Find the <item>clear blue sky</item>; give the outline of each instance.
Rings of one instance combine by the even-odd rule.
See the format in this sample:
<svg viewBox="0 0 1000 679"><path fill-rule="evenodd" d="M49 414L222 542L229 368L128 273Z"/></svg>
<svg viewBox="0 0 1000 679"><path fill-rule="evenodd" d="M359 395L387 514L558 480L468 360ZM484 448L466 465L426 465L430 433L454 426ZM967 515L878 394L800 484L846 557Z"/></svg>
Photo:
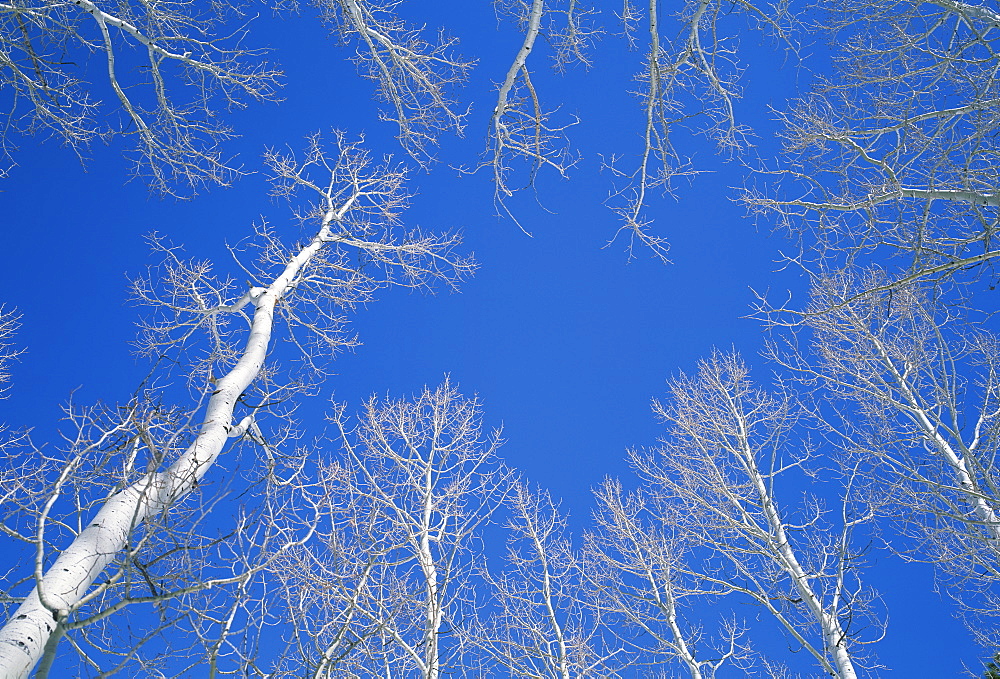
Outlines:
<svg viewBox="0 0 1000 679"><path fill-rule="evenodd" d="M776 273L778 251L791 245L753 222L733 199L743 180L742 167L723 162L702 138L683 142L705 173L653 205L657 228L670 240L672 264L666 266L643 254L630 263L619 247L601 248L617 227L606 205L609 177L599 172L599 153L634 153L638 148L639 109L625 86L641 55L624 52L616 36L606 35L596 54L596 69L559 79L547 76L547 64L537 60L541 97L582 118L571 134L584 158L568 182L544 174L537 185L540 205L526 192L514 204L530 237L495 215L489 175L461 176L447 165L469 163L483 146L494 81L502 78L520 38L508 23L498 28L489 3L409 3L407 13L432 27L443 24L462 41L461 52L481 60L462 99L474 104L465 140L445 139L441 154L445 162L411 178L418 193L405 221L430 229L461 229L481 268L458 294L419 295L392 289L351 320L363 346L338 360L326 392L303 412L321 415L331 394L355 405L371 393L410 393L450 373L466 393L479 393L490 424L504 426L506 460L563 500L577 530L588 523L591 489L607 475L627 475L626 448L653 444L661 432L648 407L671 375L690 368L714 347L739 350L766 381L770 370L757 356L763 340L760 324L747 319L752 289L801 290L802 281L792 273ZM261 175L250 175L228 190L213 190L185 203L150 197L141 182L122 183L127 167L117 143L94 147L84 166L57 144L25 139L17 156L19 165L0 186L0 216L4 237L0 260L7 282L2 300L24 314L18 341L28 351L15 367L12 398L0 404L3 422L36 427L36 441L54 440L62 403L125 400L147 368L130 353L140 309L127 303L127 275L138 275L151 263L142 236L155 230L182 244L192 256L226 260L225 243L242 239L261 217L295 229L285 207L270 201ZM377 153L399 153L390 125L380 122L370 83L359 78L341 49L306 10L302 17L257 19L256 40L270 45L287 74L281 105L254 105L229 117L244 137L231 146L252 169L266 144L299 147L305 134L333 127L364 134ZM874 553L866 580L881 591L890 617L888 633L875 652L890 676L959 676L963 662L976 669L977 651L932 586L930 570ZM749 34L741 43L747 67L741 117L756 130L759 151L765 158L777 152L770 106L777 106L812 77L768 39Z"/></svg>

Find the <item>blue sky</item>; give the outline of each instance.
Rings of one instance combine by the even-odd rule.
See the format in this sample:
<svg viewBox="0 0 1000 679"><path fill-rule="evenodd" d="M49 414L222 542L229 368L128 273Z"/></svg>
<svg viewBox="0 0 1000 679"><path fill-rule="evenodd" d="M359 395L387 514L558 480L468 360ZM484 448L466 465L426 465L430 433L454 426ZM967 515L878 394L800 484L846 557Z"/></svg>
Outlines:
<svg viewBox="0 0 1000 679"><path fill-rule="evenodd" d="M417 194L404 220L429 229L461 229L481 268L458 294L425 295L390 289L351 319L363 346L337 360L334 377L302 412L320 417L330 396L356 404L372 393L410 394L450 373L466 393L479 393L491 425L504 426L506 461L563 500L577 530L588 524L591 489L606 476L627 475L626 448L652 445L661 431L648 406L670 376L691 368L714 347L737 350L756 366L757 379L766 381L770 369L757 355L764 339L760 324L747 318L753 289L802 292L802 279L774 263L788 242L752 220L734 199L745 175L739 163L726 163L701 136L681 141L705 175L677 183L675 195L653 201L656 229L670 240L672 265L664 265L642 252L630 262L619 245L603 247L618 226L604 203L611 178L599 171L599 154L637 152L639 110L626 85L640 59L609 34L598 47L594 71L553 78L540 58L536 63L542 97L582 120L570 133L584 158L568 180L542 175L535 198L525 191L512 203L530 238L509 221L496 218L489 175L462 176L448 165L471 164L484 143L494 81L500 79L521 39L508 23L498 27L488 3L439 2L404 6L411 17L432 27L443 24L462 41L461 51L480 60L462 99L474 104L465 139L443 139L440 165L411 176ZM242 239L261 218L294 230L287 208L270 200L261 174L247 176L230 189L215 189L189 201L160 200L136 180L122 185L127 168L118 142L93 147L84 166L59 144L24 138L12 174L0 185L0 213L5 235L0 261L8 282L3 301L21 311L23 327L17 341L28 350L14 368L12 397L0 405L4 422L35 428L36 442L55 439L62 403L124 400L147 370L130 352L140 309L127 302L127 281L151 263L143 237L152 230L167 235L193 256L226 260L225 243ZM365 135L375 152L400 154L390 125L380 122L370 83L358 77L345 50L334 43L306 8L300 17L260 17L251 35L274 48L273 58L287 71L281 104L254 105L228 116L244 137L231 145L250 170L266 145L300 146L305 134L334 127ZM876 553L866 580L880 589L889 613L889 631L876 654L891 676L957 676L964 661L974 668L978 652L933 588L929 569ZM749 33L741 43L746 93L739 115L756 130L758 151L765 158L777 153L772 112L813 76L768 38ZM809 68L823 69L823 47L811 46Z"/></svg>

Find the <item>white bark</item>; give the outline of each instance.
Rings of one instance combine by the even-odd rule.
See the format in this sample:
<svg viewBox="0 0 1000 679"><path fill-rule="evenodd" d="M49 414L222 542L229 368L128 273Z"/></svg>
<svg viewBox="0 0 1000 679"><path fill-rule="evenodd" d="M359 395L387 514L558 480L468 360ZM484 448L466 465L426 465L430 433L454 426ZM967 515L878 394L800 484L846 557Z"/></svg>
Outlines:
<svg viewBox="0 0 1000 679"><path fill-rule="evenodd" d="M973 5L968 3L948 0L931 0L931 3L964 17L978 19L1000 29L1000 14L986 6L980 5Z"/></svg>
<svg viewBox="0 0 1000 679"><path fill-rule="evenodd" d="M444 612L442 606L439 577L435 556L431 544L434 533L434 523L437 505L435 482L437 471L434 466L434 455L435 451L431 451L427 467L423 474L423 486L422 509L419 520L419 538L416 556L423 574L424 585L426 589L425 606L424 662L423 675L426 679L438 679L440 671L439 637Z"/></svg>
<svg viewBox="0 0 1000 679"><path fill-rule="evenodd" d="M834 276L816 285L808 325L814 332L814 350L820 359L815 366L801 356L787 363L810 379L821 379L836 398L859 404L869 432L860 438L856 449L870 456L874 478L887 471L889 486L876 495L872 504L892 507L892 514L902 516L923 545L915 550L920 560L936 561L951 575L980 587L997 578L1000 552L1000 515L997 511L999 493L995 475L997 392L995 336L965 319L958 321L950 308L920 285L892 287L889 295L865 293L869 290L887 291L882 272L864 277ZM972 594L974 587L955 587L956 598ZM996 610L995 604L980 602L970 609ZM850 438L856 422L845 428L844 436Z"/></svg>
<svg viewBox="0 0 1000 679"><path fill-rule="evenodd" d="M826 652L832 657L840 679L856 679L857 675L846 646L847 636L840 623L835 601L831 612L811 585L811 577L801 565L787 534L786 527L775 501L770 481L762 475L757 466L753 450L746 444L743 453L747 462L747 468L771 532L768 536L769 546L777 564L791 579L799 596L806 605L821 628ZM740 420L740 439L748 441L748 433L744 428L744 423Z"/></svg>
<svg viewBox="0 0 1000 679"><path fill-rule="evenodd" d="M665 447L652 455L635 453L632 460L663 507L675 501L682 503L660 520L685 535L688 542L714 551L707 565L694 570L697 579L712 584L722 592L743 593L769 612L826 672L841 679L856 679L857 673L848 644L851 638L840 621L853 604L846 577L852 560L848 537L856 521L845 519L839 544L817 535L813 527L823 513L819 510L799 528L800 537L794 541L774 487L781 472L802 466L811 454L805 445L785 442L801 417L790 405L792 396L773 397L751 386L746 369L737 357L716 354L700 364L697 378L679 377L671 387L671 401L655 410L674 427ZM823 644L810 640L817 632ZM677 568L696 569L693 563Z"/></svg>
<svg viewBox="0 0 1000 679"><path fill-rule="evenodd" d="M890 287L898 289L915 280L973 280L988 267L975 265L996 257L974 258L983 250L993 250L1000 195L996 190L997 99L986 83L993 83L999 62L996 46L1000 16L994 3L935 0L889 4L864 0L858 3L829 2L829 28L841 47L824 85L809 96L796 100L782 116L785 123L786 159L758 174L771 188L746 191L746 202L764 212L773 212L777 222L792 232L809 231L813 241L804 245L811 253L794 261L819 275L873 260L890 272Z"/></svg>
<svg viewBox="0 0 1000 679"><path fill-rule="evenodd" d="M586 547L590 560L599 566L589 574L596 604L613 618L620 616L625 625L619 624L612 629L626 645L639 647L639 657L679 661L690 679L702 679L713 676L718 669L737 655L736 634L729 635L727 651L720 651L716 640L702 646L700 655L716 655L714 660L700 659L694 647L700 633L684 619L681 599L708 593L690 588L680 575L690 551L674 529L677 521L654 498L640 491L624 494L620 482L608 479L595 494L599 509L595 514L597 529L587 535ZM640 631L641 643L626 633L629 627Z"/></svg>
<svg viewBox="0 0 1000 679"><path fill-rule="evenodd" d="M426 389L414 401L369 401L357 427L350 425L341 406L332 416L345 450L342 459L322 468L316 494L304 492L302 500L316 507L325 525L305 548L282 564L277 574L288 602L288 620L295 628L293 660L274 677L311 677L409 676L431 679L462 672L468 659L461 631L475 615L474 584L471 579L478 530L502 503L510 476L494 455L500 439L482 435L478 403L462 398L449 382L436 389Z"/></svg>
<svg viewBox="0 0 1000 679"><path fill-rule="evenodd" d="M461 136L468 111L463 111L452 95L452 91L463 84L473 63L453 55L457 40L442 36L436 41L428 41L423 36L423 29L412 28L396 14L398 2L393 0L313 0L343 37L358 40L357 62L367 78L378 82L380 99L390 108L383 115L398 125L400 143L416 162L427 166L433 159L439 133L450 130Z"/></svg>
<svg viewBox="0 0 1000 679"><path fill-rule="evenodd" d="M488 617L465 631L470 644L483 650L481 667L503 667L507 676L520 678L573 679L616 677L628 663L628 653L621 647L609 642L611 638L598 610L600 596L587 581L585 559L574 548L567 532L566 519L548 493L531 490L525 483L517 483L511 492L507 562L502 572L483 571L488 587L484 599L493 602Z"/></svg>
<svg viewBox="0 0 1000 679"><path fill-rule="evenodd" d="M320 232L288 262L284 270L265 288L254 288L246 299L255 306L250 332L242 354L230 372L216 381L216 390L210 398L199 434L184 454L165 470L151 474L114 495L42 576L44 523L39 526L38 554L36 566L36 586L0 632L0 678L13 679L27 676L45 652L46 645L61 621L100 592L88 593L103 571L126 546L132 533L151 517L166 510L193 489L222 453L228 438L242 436L253 422L251 416L233 424L233 413L238 399L259 374L266 358L271 338L276 303L290 290L295 279L310 260L330 240L329 225L350 207L353 199L343 206L326 212Z"/></svg>
<svg viewBox="0 0 1000 679"><path fill-rule="evenodd" d="M598 32L589 25L588 16L592 12L574 0L564 5L543 0L521 0L512 3L499 0L495 4L498 16L513 19L523 31L524 37L497 91L497 98L489 126L486 151L478 164L467 171L472 172L488 167L493 174L495 206L523 229L508 200L517 192L534 186L538 176L546 167L565 178L581 156L573 149L567 131L578 122L577 116L571 115L556 123L558 109L544 107L528 64L540 43L554 49L553 67L562 73L570 63L577 62L590 66L586 54Z"/></svg>
<svg viewBox="0 0 1000 679"><path fill-rule="evenodd" d="M975 518L988 532L991 540L1000 546L1000 523L1000 519L991 505L983 495L975 476L970 469L968 457L956 449L942 433L934 417L922 403L907 376L899 371L894 360L878 337L874 337L873 345L877 348L878 356L893 379L902 401L901 411L913 421L926 438L941 455L948 467L953 471L955 484L972 510Z"/></svg>
<svg viewBox="0 0 1000 679"><path fill-rule="evenodd" d="M738 34L727 34L732 28L731 17L741 15L750 21L751 30L769 30L782 42L790 42L785 24L789 19L780 2L769 6L747 0L740 0L729 5L708 0L689 0L673 3L668 10L657 0L648 0L645 4L648 45L644 69L635 76L641 87L637 94L643 106L642 146L635 164L612 155L606 166L616 178L608 205L620 220L620 226L607 245L623 239L627 252L632 256L637 247L647 246L654 255L666 262L669 246L666 239L653 229L649 206L655 192L671 194L677 178L699 174L679 140L692 128L712 139L718 146L720 155L740 155L752 146L747 141L749 129L737 120L736 105L742 94L738 56ZM635 26L641 13L626 1L621 17L627 38L636 46ZM680 26L670 26L672 17L677 17ZM701 124L688 126L693 118L701 119Z"/></svg>

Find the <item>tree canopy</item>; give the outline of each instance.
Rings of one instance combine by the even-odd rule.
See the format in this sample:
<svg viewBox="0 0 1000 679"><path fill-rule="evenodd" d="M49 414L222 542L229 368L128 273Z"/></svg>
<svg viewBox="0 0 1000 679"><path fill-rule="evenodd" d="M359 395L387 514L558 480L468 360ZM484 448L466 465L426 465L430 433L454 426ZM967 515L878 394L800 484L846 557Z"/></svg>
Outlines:
<svg viewBox="0 0 1000 679"><path fill-rule="evenodd" d="M999 345L995 333L998 77L999 8L955 1L591 3L537 0L485 3L324 0L304 4L109 3L0 2L0 88L5 116L0 200L8 246L0 254L9 282L0 309L0 363L5 625L0 631L0 673L12 676L445 676L545 677L879 675L888 671L991 674L1000 617Z"/></svg>

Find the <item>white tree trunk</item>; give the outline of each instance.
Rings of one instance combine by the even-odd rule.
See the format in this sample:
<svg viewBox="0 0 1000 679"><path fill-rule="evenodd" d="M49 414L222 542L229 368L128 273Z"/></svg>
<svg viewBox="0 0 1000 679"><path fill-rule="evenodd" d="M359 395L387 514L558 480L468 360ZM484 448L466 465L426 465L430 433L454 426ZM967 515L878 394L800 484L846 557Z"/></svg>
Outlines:
<svg viewBox="0 0 1000 679"><path fill-rule="evenodd" d="M228 438L241 436L253 421L249 416L237 425L232 424L233 412L238 399L258 375L266 357L273 327L274 308L302 269L329 239L328 225L337 216L330 210L318 235L289 261L284 270L267 288L254 288L229 310L235 310L248 303L256 305L249 336L243 352L233 369L216 383L216 390L209 401L200 433L183 455L164 471L151 474L111 497L90 523L62 553L0 632L0 678L9 679L27 677L46 651L46 645L61 620L88 601L87 592L105 569L125 547L133 530L149 518L167 509L191 490L219 457Z"/></svg>
<svg viewBox="0 0 1000 679"><path fill-rule="evenodd" d="M424 474L423 505L420 522L419 544L417 557L425 579L426 600L425 605L426 618L425 622L424 659L423 676L427 679L438 679L440 672L439 643L443 614L437 565L430 545L435 501L434 473L433 458L429 458L426 470Z"/></svg>
<svg viewBox="0 0 1000 679"><path fill-rule="evenodd" d="M761 509L770 527L769 546L776 564L790 577L799 595L821 628L825 649L832 659L838 679L857 679L857 673L846 645L848 638L839 620L836 600L828 609L821 598L812 587L811 578L801 565L797 553L790 543L785 524L777 506L770 481L759 470L754 452L749 443L749 432L745 420L739 419L739 437L744 442L742 453L748 474L761 504ZM820 657L820 661L826 663L825 659Z"/></svg>

